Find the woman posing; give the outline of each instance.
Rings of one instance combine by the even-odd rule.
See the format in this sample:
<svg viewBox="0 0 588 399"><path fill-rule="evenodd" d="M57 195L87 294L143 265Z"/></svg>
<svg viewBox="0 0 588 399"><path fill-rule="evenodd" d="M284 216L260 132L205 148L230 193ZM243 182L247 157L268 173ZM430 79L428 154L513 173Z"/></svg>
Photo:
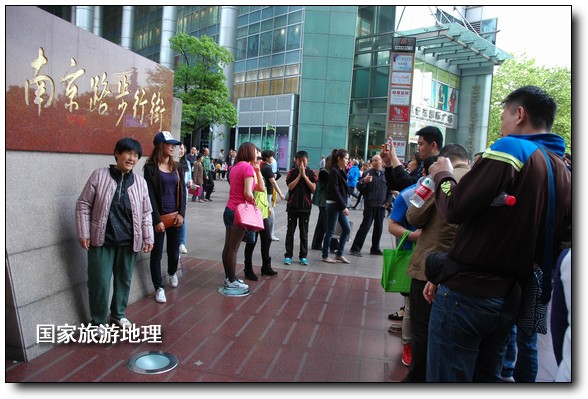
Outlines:
<svg viewBox="0 0 588 399"><path fill-rule="evenodd" d="M180 175L178 164L173 159L175 147L181 143L173 138L170 132L165 131L157 134L153 140L154 148L144 167L144 176L146 180L153 209L153 224L155 233L154 246L150 259L150 265L152 281L156 292L155 301L165 303L166 299L164 286L161 273L161 262L165 237L167 236L167 250L169 283L174 287L178 287L178 278L176 274L178 266L181 228L184 220L186 205L186 192L184 180ZM175 213L177 213L168 227L165 226L161 216Z"/></svg>
<svg viewBox="0 0 588 399"><path fill-rule="evenodd" d="M250 142L245 142L239 147L235 161L235 165L231 168L230 177L230 187L229 198L224 211L223 218L226 230L224 247L222 254L222 259L225 272L225 277L224 284L225 288L234 288L246 290L250 287L242 281L236 278L236 265L237 255L245 230L234 226L235 213L238 205L246 202L255 205L254 191L266 191L261 173L255 145Z"/></svg>
<svg viewBox="0 0 588 399"><path fill-rule="evenodd" d="M252 263L253 252L259 237L261 242L261 253L262 261L261 274L271 276L277 275L276 271L271 268L271 258L269 255L270 247L272 242L271 233L271 222L270 213L272 210L270 203L270 193L255 190L254 195L257 206L260 210L263 216L264 230L257 232L246 232L245 237L249 236L248 240L244 239L246 243L244 253L245 258L244 263L244 274L246 279L254 281L258 281L258 276L253 272ZM263 183L268 192L272 192L273 188L271 180L275 181L274 175L268 162L273 156L273 151L267 150L262 153L257 149L257 159L263 161L259 168L264 179Z"/></svg>
<svg viewBox="0 0 588 399"><path fill-rule="evenodd" d="M153 237L151 211L152 211L145 179L132 171L142 154L141 143L131 138L123 138L117 142L114 149L115 165L95 170L90 177L76 203L76 224L78 240L82 248L88 251L88 294L92 324L97 325L107 324L109 298L111 282L113 276L113 295L110 307L110 321L125 329L132 326L125 314L137 252L150 252L153 246Z"/></svg>
<svg viewBox="0 0 588 399"><path fill-rule="evenodd" d="M327 170L329 170L329 178L327 186L325 212L326 210L327 230L323 241L322 250L322 261L328 263L335 263L338 261L344 263L350 263L343 255L345 244L350 236L350 226L348 218L349 212L347 207L348 189L346 171L346 167L349 162L349 157L348 152L344 149L334 149L327 165ZM337 221L342 229L337 250L335 259L329 258L330 241L335 232Z"/></svg>

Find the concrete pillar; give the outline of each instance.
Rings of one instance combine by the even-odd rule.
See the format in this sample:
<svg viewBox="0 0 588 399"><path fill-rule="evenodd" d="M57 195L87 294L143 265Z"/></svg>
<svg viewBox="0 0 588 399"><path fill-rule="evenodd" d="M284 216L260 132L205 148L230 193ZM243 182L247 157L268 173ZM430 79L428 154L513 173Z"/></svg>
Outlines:
<svg viewBox="0 0 588 399"><path fill-rule="evenodd" d="M94 6L94 16L93 33L98 36L102 37L103 35L103 6Z"/></svg>
<svg viewBox="0 0 588 399"><path fill-rule="evenodd" d="M177 6L163 6L162 22L162 26L160 54L160 64L173 70L174 64L174 51L171 49L169 39L176 35L177 19Z"/></svg>
<svg viewBox="0 0 588 399"><path fill-rule="evenodd" d="M234 57L236 56L237 36L237 26L239 6L221 6L219 38L219 45L227 49ZM211 158L216 157L220 151L221 147L225 149L225 154L228 154L229 148L230 126L218 125L211 125L211 132L214 132L214 138L211 137L210 144ZM230 63L224 67L225 83L229 90L231 97L233 96L234 70L234 63Z"/></svg>
<svg viewBox="0 0 588 399"><path fill-rule="evenodd" d="M460 82L459 115L456 142L461 143L471 156L475 153L485 150L487 146L492 80L492 74L482 74L478 75L462 76Z"/></svg>
<svg viewBox="0 0 588 399"><path fill-rule="evenodd" d="M124 48L132 51L132 45L134 33L135 7L136 6L123 6L122 19L121 45Z"/></svg>
<svg viewBox="0 0 588 399"><path fill-rule="evenodd" d="M94 6L76 6L76 14L75 25L89 32L93 32L94 12Z"/></svg>

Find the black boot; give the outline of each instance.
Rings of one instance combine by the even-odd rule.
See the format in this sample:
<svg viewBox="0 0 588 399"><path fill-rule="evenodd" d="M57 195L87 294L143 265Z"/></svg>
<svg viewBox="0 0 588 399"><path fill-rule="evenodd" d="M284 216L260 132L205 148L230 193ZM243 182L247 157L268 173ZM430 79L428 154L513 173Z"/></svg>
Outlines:
<svg viewBox="0 0 588 399"><path fill-rule="evenodd" d="M263 275L274 276L278 274L278 272L272 269L271 264L271 258L269 258L267 262L263 262L263 264L261 268L261 273L263 277Z"/></svg>
<svg viewBox="0 0 588 399"><path fill-rule="evenodd" d="M253 272L252 265L250 264L245 263L245 266L243 270L245 276L245 280L246 279L254 281L258 281L258 276Z"/></svg>

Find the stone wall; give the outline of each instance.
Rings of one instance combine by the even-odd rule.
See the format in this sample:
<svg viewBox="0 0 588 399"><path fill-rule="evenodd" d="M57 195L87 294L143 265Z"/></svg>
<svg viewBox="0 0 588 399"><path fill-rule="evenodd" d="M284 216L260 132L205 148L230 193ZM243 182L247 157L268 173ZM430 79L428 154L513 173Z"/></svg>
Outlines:
<svg viewBox="0 0 588 399"><path fill-rule="evenodd" d="M92 171L114 163L113 151L116 141L123 137L134 137L143 144L143 157L135 168L139 174L153 147L151 140L159 130L170 130L178 139L180 128L181 102L173 99L173 72L159 65L34 7L7 7L6 136L6 263L5 267L6 331L6 359L30 360L52 348L54 343L37 343L37 329L39 325L79 325L90 320L87 293L87 253L79 246L76 235L74 215L75 203ZM130 303L153 291L149 270L149 256L140 253L132 282ZM133 110L133 93L158 93L150 96L151 103L159 106L157 115L151 107L145 114ZM132 69L126 112L119 106L124 96L116 98L117 79ZM93 96L90 76L106 77L110 93L97 99ZM70 72L82 68L87 72L76 80L79 89L74 97L64 77ZM51 76L54 92L51 106L45 107L50 97L47 83L40 92L40 76ZM75 59L76 65L68 59L65 69L59 67L66 56ZM40 48L47 62L33 65L35 60L40 60ZM66 107L75 101L79 107ZM27 89L30 99L26 103Z"/></svg>

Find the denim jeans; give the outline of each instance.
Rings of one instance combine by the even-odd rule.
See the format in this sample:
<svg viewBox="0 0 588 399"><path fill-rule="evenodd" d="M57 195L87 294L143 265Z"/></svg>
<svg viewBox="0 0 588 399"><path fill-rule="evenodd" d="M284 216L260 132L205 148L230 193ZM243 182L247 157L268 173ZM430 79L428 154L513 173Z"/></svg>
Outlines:
<svg viewBox="0 0 588 399"><path fill-rule="evenodd" d="M339 256L343 255L344 248L350 234L350 226L348 218L339 210L335 204L327 203L325 208L326 212L327 226L327 231L324 238L322 248L322 258L327 258L329 255L330 241L335 232L336 228L337 222L342 226L342 232L339 241L339 245L335 255Z"/></svg>
<svg viewBox="0 0 588 399"><path fill-rule="evenodd" d="M538 361L537 332L530 336L523 332L517 332L516 325L513 325L509 337L506 353L503 360L503 364L501 376L505 378L509 377L513 377L516 382L535 382L538 370Z"/></svg>
<svg viewBox="0 0 588 399"><path fill-rule="evenodd" d="M437 290L429 321L427 361L427 382L496 382L501 381L500 375L508 338L514 319L514 311L507 310L507 298L491 298L477 297L452 290L441 284Z"/></svg>
<svg viewBox="0 0 588 399"><path fill-rule="evenodd" d="M270 238L275 236L275 210L273 204L273 193L272 195L268 195L268 202L269 206L270 214L268 217Z"/></svg>

